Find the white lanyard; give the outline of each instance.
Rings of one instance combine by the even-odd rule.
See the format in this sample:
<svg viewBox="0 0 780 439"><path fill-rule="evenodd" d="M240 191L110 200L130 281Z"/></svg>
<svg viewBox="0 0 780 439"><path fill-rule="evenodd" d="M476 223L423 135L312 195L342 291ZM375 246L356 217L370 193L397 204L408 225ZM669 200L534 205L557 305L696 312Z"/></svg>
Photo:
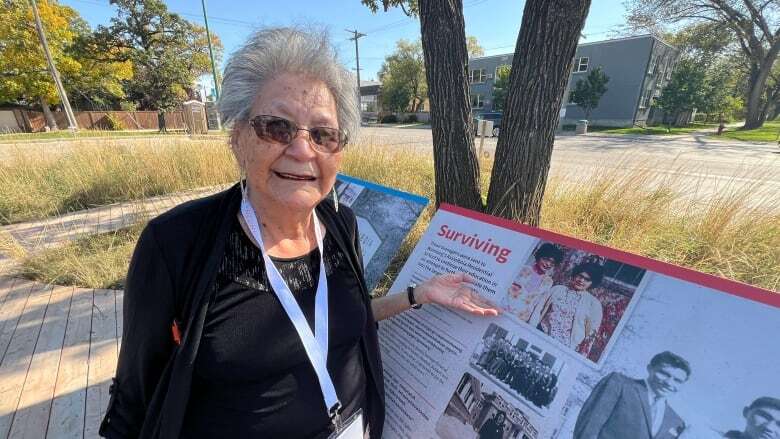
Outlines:
<svg viewBox="0 0 780 439"><path fill-rule="evenodd" d="M316 213L312 212L316 238L320 254L320 267L318 285L315 297L315 332L314 335L300 307L288 286L266 252L256 214L246 196L242 196L241 212L252 235L258 244L261 251L269 281L273 290L293 324L305 349L307 355L315 370L323 395L327 411L334 425L338 424L341 407L335 388L327 369L328 337L328 288L324 260L324 250L322 234Z"/></svg>

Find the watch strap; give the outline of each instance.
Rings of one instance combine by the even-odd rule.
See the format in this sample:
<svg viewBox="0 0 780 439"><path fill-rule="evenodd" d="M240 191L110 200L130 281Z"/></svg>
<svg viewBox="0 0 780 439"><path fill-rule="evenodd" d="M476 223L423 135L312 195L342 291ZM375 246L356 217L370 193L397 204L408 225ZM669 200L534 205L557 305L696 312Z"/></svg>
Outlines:
<svg viewBox="0 0 780 439"><path fill-rule="evenodd" d="M414 284L410 284L407 288L407 294L409 303L412 309L420 309L423 305L416 302L414 296L414 290L418 286Z"/></svg>

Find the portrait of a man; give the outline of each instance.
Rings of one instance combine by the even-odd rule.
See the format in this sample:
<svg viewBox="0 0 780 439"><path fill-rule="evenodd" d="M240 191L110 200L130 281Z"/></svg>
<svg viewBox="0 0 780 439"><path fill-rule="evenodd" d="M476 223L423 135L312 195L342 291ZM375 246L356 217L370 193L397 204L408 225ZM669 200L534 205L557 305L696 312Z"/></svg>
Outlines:
<svg viewBox="0 0 780 439"><path fill-rule="evenodd" d="M769 397L761 397L752 402L750 405L744 408L743 412L746 422L745 427L742 431L736 430L730 431L725 434L723 438L732 439L780 439L780 399Z"/></svg>
<svg viewBox="0 0 780 439"><path fill-rule="evenodd" d="M584 404L577 419L573 439L674 439L679 437L685 428L685 423L668 402L667 398L677 393L690 377L691 367L685 359L668 351L654 355L647 367L647 376L643 378L632 378L617 372L609 374L600 380Z"/></svg>

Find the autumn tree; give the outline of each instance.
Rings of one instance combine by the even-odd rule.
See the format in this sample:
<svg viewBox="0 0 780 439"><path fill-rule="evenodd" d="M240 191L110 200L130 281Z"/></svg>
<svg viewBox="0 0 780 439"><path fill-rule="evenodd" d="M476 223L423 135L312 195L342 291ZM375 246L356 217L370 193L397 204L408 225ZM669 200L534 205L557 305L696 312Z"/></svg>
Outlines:
<svg viewBox="0 0 780 439"><path fill-rule="evenodd" d="M732 32L736 39L739 49L745 57L749 68L746 91L746 106L745 129L752 129L762 126L764 122L763 112L767 81L780 51L780 3L776 1L762 0L631 0L627 2L629 24L635 29L663 30L673 25L697 23L716 23Z"/></svg>
<svg viewBox="0 0 780 439"><path fill-rule="evenodd" d="M477 57L484 56L484 49L479 43L475 36L467 36L467 50L469 57Z"/></svg>
<svg viewBox="0 0 780 439"><path fill-rule="evenodd" d="M607 85L609 78L603 71L602 67L598 67L590 71L586 78L578 80L570 94L570 101L583 109L585 115L585 119L589 119L592 110L598 107L601 98L607 90Z"/></svg>
<svg viewBox="0 0 780 439"><path fill-rule="evenodd" d="M555 128L577 45L590 5L590 0L526 0L508 83L505 110L487 197L487 205L483 204L478 160L475 153L467 76L468 56L462 0L360 0L374 10L401 5L406 11L415 10L419 13L430 103L437 204L445 202L536 225L539 221L542 199L549 169Z"/></svg>
<svg viewBox="0 0 780 439"><path fill-rule="evenodd" d="M421 43L417 41L412 42L402 39L397 42L395 51L387 56L379 72L379 77L382 84L382 107L392 111L409 111L418 112L427 97L427 86L425 76L425 68Z"/></svg>
<svg viewBox="0 0 780 439"><path fill-rule="evenodd" d="M0 88L0 101L29 105L40 105L50 129L57 129L56 123L50 109L50 105L59 103L59 98L53 81L48 71L46 61L33 23L32 10L28 0L5 0L0 11ZM80 39L90 33L90 29L73 8L60 5L56 1L38 2L39 13L48 41L50 50L67 92L71 95L82 96L92 99L96 96L115 99L123 98L122 82L132 77L132 68L129 62L98 62L89 48L79 46Z"/></svg>
<svg viewBox="0 0 780 439"><path fill-rule="evenodd" d="M92 42L97 46L105 48L110 54L107 59L129 60L133 64L134 76L133 81L127 83L126 90L129 98L137 103L139 110L157 110L161 131L165 130L164 112L169 111L194 94L195 81L199 76L210 72L210 63L205 29L186 20L176 14L169 12L164 2L160 0L111 0L111 4L118 8L117 16L111 19L111 25L98 27ZM217 60L221 56L222 44L212 32L212 42Z"/></svg>

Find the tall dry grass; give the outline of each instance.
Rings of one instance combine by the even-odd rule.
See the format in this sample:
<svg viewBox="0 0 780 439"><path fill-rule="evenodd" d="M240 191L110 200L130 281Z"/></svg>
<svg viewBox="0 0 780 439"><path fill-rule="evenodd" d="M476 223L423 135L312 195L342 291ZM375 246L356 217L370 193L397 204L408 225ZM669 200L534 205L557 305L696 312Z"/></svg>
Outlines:
<svg viewBox="0 0 780 439"><path fill-rule="evenodd" d="M699 197L691 197L691 181L682 182L679 178L624 166L595 169L576 177L570 170L553 168L547 187L542 212L541 227L565 234L777 291L780 287L780 194L767 194L760 200L754 199L755 187L736 185L720 188L703 203ZM125 231L83 239L57 249L27 255L21 258L24 275L38 279L96 287L121 286L130 253L140 227ZM432 201L434 190L433 164L430 155L410 149L387 148L376 145L362 145L346 150L342 171L346 174L428 197ZM380 292L387 288L427 226L433 211L430 205L406 240L379 287ZM214 161L213 157L223 153L190 153L193 159L209 160L208 164L191 164L195 170L189 175L216 175L219 184L234 177L235 169L230 157ZM120 180L139 194L154 192L146 186L148 180ZM492 163L488 159L482 163L483 188L487 186ZM207 181L194 178L188 181L194 186L205 186ZM188 152L183 146L176 156ZM159 168L161 164L151 163L147 166ZM220 144L209 148L225 147Z"/></svg>
<svg viewBox="0 0 780 439"><path fill-rule="evenodd" d="M0 225L34 220L100 205L143 198L234 181L238 174L226 141L192 141L185 138L168 139L103 139L99 141L82 140L33 145L17 144L0 146Z"/></svg>

